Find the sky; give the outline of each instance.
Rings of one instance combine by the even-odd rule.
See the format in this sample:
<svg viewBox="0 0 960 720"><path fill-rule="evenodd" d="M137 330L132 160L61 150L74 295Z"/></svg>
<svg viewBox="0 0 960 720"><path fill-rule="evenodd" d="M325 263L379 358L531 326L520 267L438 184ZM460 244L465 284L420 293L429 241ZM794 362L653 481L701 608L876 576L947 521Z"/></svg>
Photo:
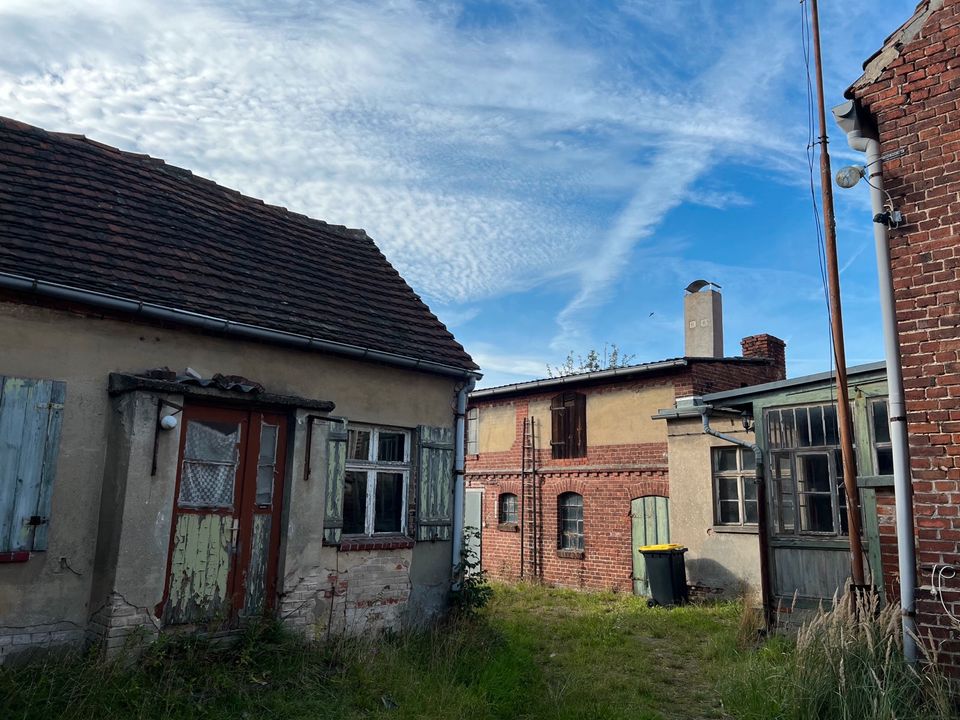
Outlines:
<svg viewBox="0 0 960 720"><path fill-rule="evenodd" d="M723 287L725 354L739 355L739 338L764 331L785 339L790 377L829 369L830 345L808 168L808 96L801 28L805 5L795 0L567 0L465 2L261 0L0 0L0 113L54 131L75 132L127 150L153 155L242 192L329 222L364 229L483 368L481 387L542 377L568 355L615 343L637 363L683 355L683 288L693 279L707 279ZM835 193L847 359L850 365L883 358L869 199L864 183ZM917 0L848 0L821 4L827 106L839 104L865 61L912 12ZM828 129L834 169L861 161L830 119Z"/></svg>

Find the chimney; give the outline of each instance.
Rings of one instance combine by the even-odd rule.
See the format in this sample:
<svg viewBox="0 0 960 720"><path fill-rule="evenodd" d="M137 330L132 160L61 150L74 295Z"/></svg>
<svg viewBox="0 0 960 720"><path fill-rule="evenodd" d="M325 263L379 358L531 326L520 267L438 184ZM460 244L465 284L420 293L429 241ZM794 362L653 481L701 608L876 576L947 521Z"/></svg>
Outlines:
<svg viewBox="0 0 960 720"><path fill-rule="evenodd" d="M696 280L687 286L684 301L685 333L685 357L723 357L722 299L720 293L712 289L721 287L705 280Z"/></svg>
<svg viewBox="0 0 960 720"><path fill-rule="evenodd" d="M782 380L786 378L785 357L785 342L779 338L768 334L758 334L741 339L742 357L754 357L771 359L774 370L774 380Z"/></svg>

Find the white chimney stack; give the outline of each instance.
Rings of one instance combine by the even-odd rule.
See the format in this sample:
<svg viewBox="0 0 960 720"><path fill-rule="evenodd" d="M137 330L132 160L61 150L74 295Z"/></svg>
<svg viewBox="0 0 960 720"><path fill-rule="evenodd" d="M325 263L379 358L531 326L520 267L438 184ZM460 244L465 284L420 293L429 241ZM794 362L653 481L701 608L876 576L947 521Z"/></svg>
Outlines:
<svg viewBox="0 0 960 720"><path fill-rule="evenodd" d="M685 333L685 357L723 357L722 299L720 293L711 288L720 288L720 286L706 280L696 280L687 286L684 301Z"/></svg>

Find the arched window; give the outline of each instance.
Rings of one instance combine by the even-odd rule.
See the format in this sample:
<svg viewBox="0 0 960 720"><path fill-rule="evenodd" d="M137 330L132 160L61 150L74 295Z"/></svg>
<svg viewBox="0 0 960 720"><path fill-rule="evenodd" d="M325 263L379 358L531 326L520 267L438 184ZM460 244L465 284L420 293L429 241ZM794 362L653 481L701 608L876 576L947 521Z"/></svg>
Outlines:
<svg viewBox="0 0 960 720"><path fill-rule="evenodd" d="M558 548L562 550L584 550L583 496L569 491L559 496L558 501Z"/></svg>
<svg viewBox="0 0 960 720"><path fill-rule="evenodd" d="M498 513L498 522L501 524L510 524L515 525L519 523L518 502L518 496L511 493L504 493L499 496Z"/></svg>

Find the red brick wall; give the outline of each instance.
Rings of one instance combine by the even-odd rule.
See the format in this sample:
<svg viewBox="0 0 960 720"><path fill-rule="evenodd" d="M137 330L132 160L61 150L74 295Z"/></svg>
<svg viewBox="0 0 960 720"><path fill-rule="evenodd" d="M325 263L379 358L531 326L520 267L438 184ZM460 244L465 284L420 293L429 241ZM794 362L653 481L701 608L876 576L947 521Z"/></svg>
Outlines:
<svg viewBox="0 0 960 720"><path fill-rule="evenodd" d="M901 338L912 465L920 585L929 585L932 566L938 562L959 566L960 516L960 347L960 111L960 0L946 0L943 7L928 18L917 36L905 43L898 54L873 83L854 89L854 94L876 116L882 152L903 149L907 154L884 164L885 182L897 208L904 213L906 224L890 232L897 316ZM918 620L922 634L945 640L941 657L960 668L960 637L926 588L918 592ZM948 583L947 606L955 615L960 614L960 575Z"/></svg>
<svg viewBox="0 0 960 720"><path fill-rule="evenodd" d="M879 488L876 493L878 524L879 523L881 563L884 591L888 600L898 601L900 594L897 540L895 517L895 496L892 488Z"/></svg>

